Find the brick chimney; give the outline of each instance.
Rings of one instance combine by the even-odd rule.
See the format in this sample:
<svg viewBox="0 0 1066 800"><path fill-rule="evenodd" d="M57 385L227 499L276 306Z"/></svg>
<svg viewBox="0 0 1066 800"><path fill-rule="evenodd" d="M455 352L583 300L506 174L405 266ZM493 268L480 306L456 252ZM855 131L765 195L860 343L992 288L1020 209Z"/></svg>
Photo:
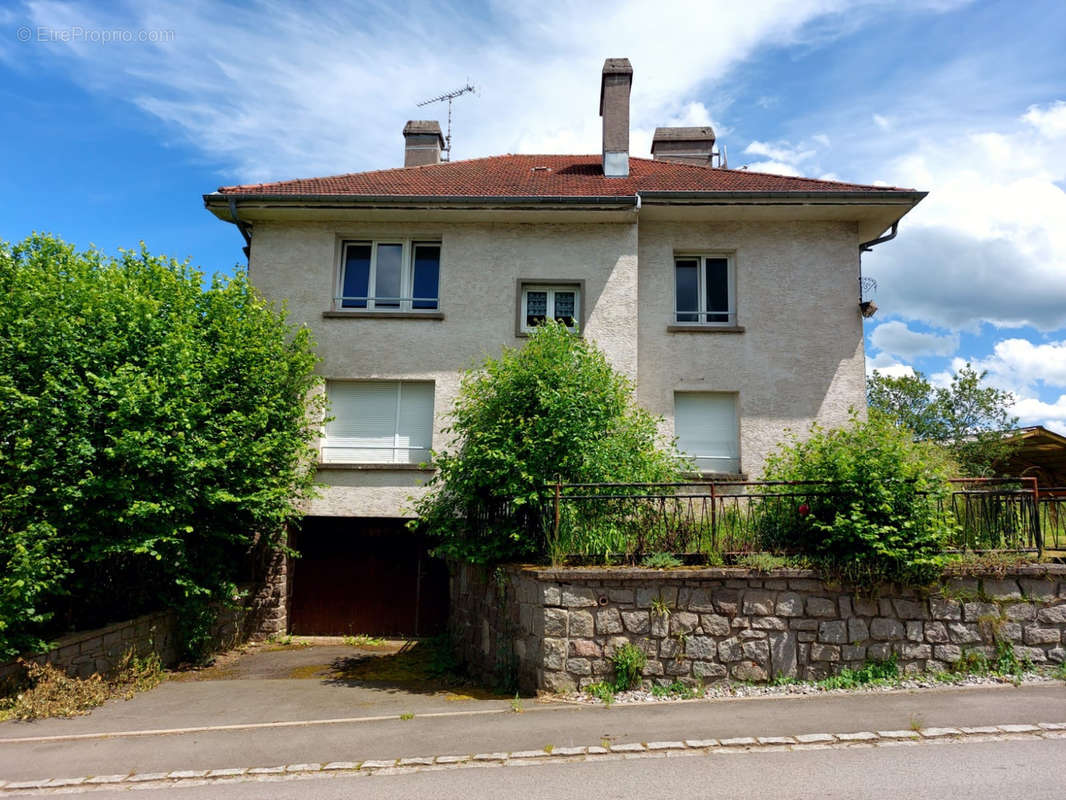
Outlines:
<svg viewBox="0 0 1066 800"><path fill-rule="evenodd" d="M633 71L628 58L610 58L605 60L601 79L600 114L603 119L603 174L608 177L629 177L629 141L630 95Z"/></svg>
<svg viewBox="0 0 1066 800"><path fill-rule="evenodd" d="M713 129L709 126L702 127L658 127L655 131L651 148L651 152L654 160L708 166L712 165L712 155L716 138Z"/></svg>
<svg viewBox="0 0 1066 800"><path fill-rule="evenodd" d="M444 146L444 141L439 122L431 120L412 120L407 122L403 130L405 141L405 152L404 167L440 164L441 151Z"/></svg>

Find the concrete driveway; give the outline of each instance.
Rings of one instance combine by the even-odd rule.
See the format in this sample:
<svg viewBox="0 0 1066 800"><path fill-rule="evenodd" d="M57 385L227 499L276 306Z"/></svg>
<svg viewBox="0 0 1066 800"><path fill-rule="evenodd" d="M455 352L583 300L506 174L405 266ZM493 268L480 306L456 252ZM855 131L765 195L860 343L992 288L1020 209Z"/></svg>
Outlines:
<svg viewBox="0 0 1066 800"><path fill-rule="evenodd" d="M220 655L210 667L173 673L155 689L127 700L113 699L84 717L0 722L0 739L59 736L157 729L176 729L360 717L369 717L450 712L469 707L510 709L510 698L456 686L431 678L430 652L402 640L390 640L376 646L346 646L341 638L298 638L287 644L262 643Z"/></svg>

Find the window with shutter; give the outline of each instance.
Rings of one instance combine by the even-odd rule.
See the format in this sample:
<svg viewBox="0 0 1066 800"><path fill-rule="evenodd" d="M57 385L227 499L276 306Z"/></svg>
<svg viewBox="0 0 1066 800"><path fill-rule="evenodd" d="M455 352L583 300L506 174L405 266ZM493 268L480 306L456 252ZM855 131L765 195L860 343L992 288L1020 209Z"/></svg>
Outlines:
<svg viewBox="0 0 1066 800"><path fill-rule="evenodd" d="M704 392L675 392L674 399L675 434L678 439L678 449L691 458L699 471L735 474L740 473L739 444L737 409L737 395L732 393Z"/></svg>
<svg viewBox="0 0 1066 800"><path fill-rule="evenodd" d="M428 461L432 444L434 383L428 382L373 381L331 381L326 384L332 420L326 424L322 446L321 459L323 463L420 463Z"/></svg>

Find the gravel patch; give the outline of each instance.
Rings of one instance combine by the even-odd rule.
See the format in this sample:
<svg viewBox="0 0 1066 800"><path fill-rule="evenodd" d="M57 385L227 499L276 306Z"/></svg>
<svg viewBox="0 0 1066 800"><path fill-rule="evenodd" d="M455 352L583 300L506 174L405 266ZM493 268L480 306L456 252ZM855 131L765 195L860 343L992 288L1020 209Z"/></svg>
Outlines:
<svg viewBox="0 0 1066 800"><path fill-rule="evenodd" d="M1038 684L1061 683L1060 679L1037 672L1030 672L1018 678L1001 676L964 675L945 680L932 676L909 676L884 684L828 689L816 683L793 683L781 685L717 683L696 691L696 699L713 699L782 696L827 695L837 695L863 693L885 693L894 691L937 688L1015 684L1029 685ZM688 699L676 696L657 696L648 689L640 688L616 693L612 702L622 704L675 703ZM596 705L603 704L602 700L584 691L579 691L560 696L565 701Z"/></svg>

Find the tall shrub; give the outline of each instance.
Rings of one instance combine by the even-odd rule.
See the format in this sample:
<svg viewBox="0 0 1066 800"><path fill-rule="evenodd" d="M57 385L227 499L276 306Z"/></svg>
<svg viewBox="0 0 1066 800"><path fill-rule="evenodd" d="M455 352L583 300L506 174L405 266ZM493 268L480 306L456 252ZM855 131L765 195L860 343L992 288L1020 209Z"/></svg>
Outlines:
<svg viewBox="0 0 1066 800"><path fill-rule="evenodd" d="M430 484L430 492L415 504L421 523L442 542L437 551L444 556L481 563L542 557L548 548L543 526L518 524L515 520L544 521L541 515L552 482L572 483L666 481L677 479L679 464L669 444L660 440L656 419L633 402L631 381L613 369L602 352L590 341L551 321L534 329L525 347L510 349L464 375L447 432L454 436L454 448L433 454L437 472ZM610 548L611 542L595 540L609 534L610 519L575 521L571 544L597 552ZM509 498L514 516L493 518L485 528L477 523L486 511L498 508L500 498Z"/></svg>
<svg viewBox="0 0 1066 800"><path fill-rule="evenodd" d="M793 487L796 499L767 503L760 523L766 547L805 555L845 578L863 582L896 581L907 584L924 584L935 578L943 564L942 545L955 524L950 512L949 466L942 453L932 444L913 441L910 431L898 428L887 416L873 411L865 422L853 416L848 426L828 431L814 424L803 441L794 436L766 461L765 480L826 482L818 485Z"/></svg>
<svg viewBox="0 0 1066 800"><path fill-rule="evenodd" d="M244 274L209 281L189 266L139 250L108 257L96 250L81 252L51 236L34 235L18 245L0 244L0 468L0 656L40 643L40 635L71 626L102 624L115 616L168 606L183 608L191 644L203 638L210 604L232 598L234 582L245 575L255 551L278 545L312 488L313 431L305 401L315 386L313 345L307 330L297 330L251 289Z"/></svg>

